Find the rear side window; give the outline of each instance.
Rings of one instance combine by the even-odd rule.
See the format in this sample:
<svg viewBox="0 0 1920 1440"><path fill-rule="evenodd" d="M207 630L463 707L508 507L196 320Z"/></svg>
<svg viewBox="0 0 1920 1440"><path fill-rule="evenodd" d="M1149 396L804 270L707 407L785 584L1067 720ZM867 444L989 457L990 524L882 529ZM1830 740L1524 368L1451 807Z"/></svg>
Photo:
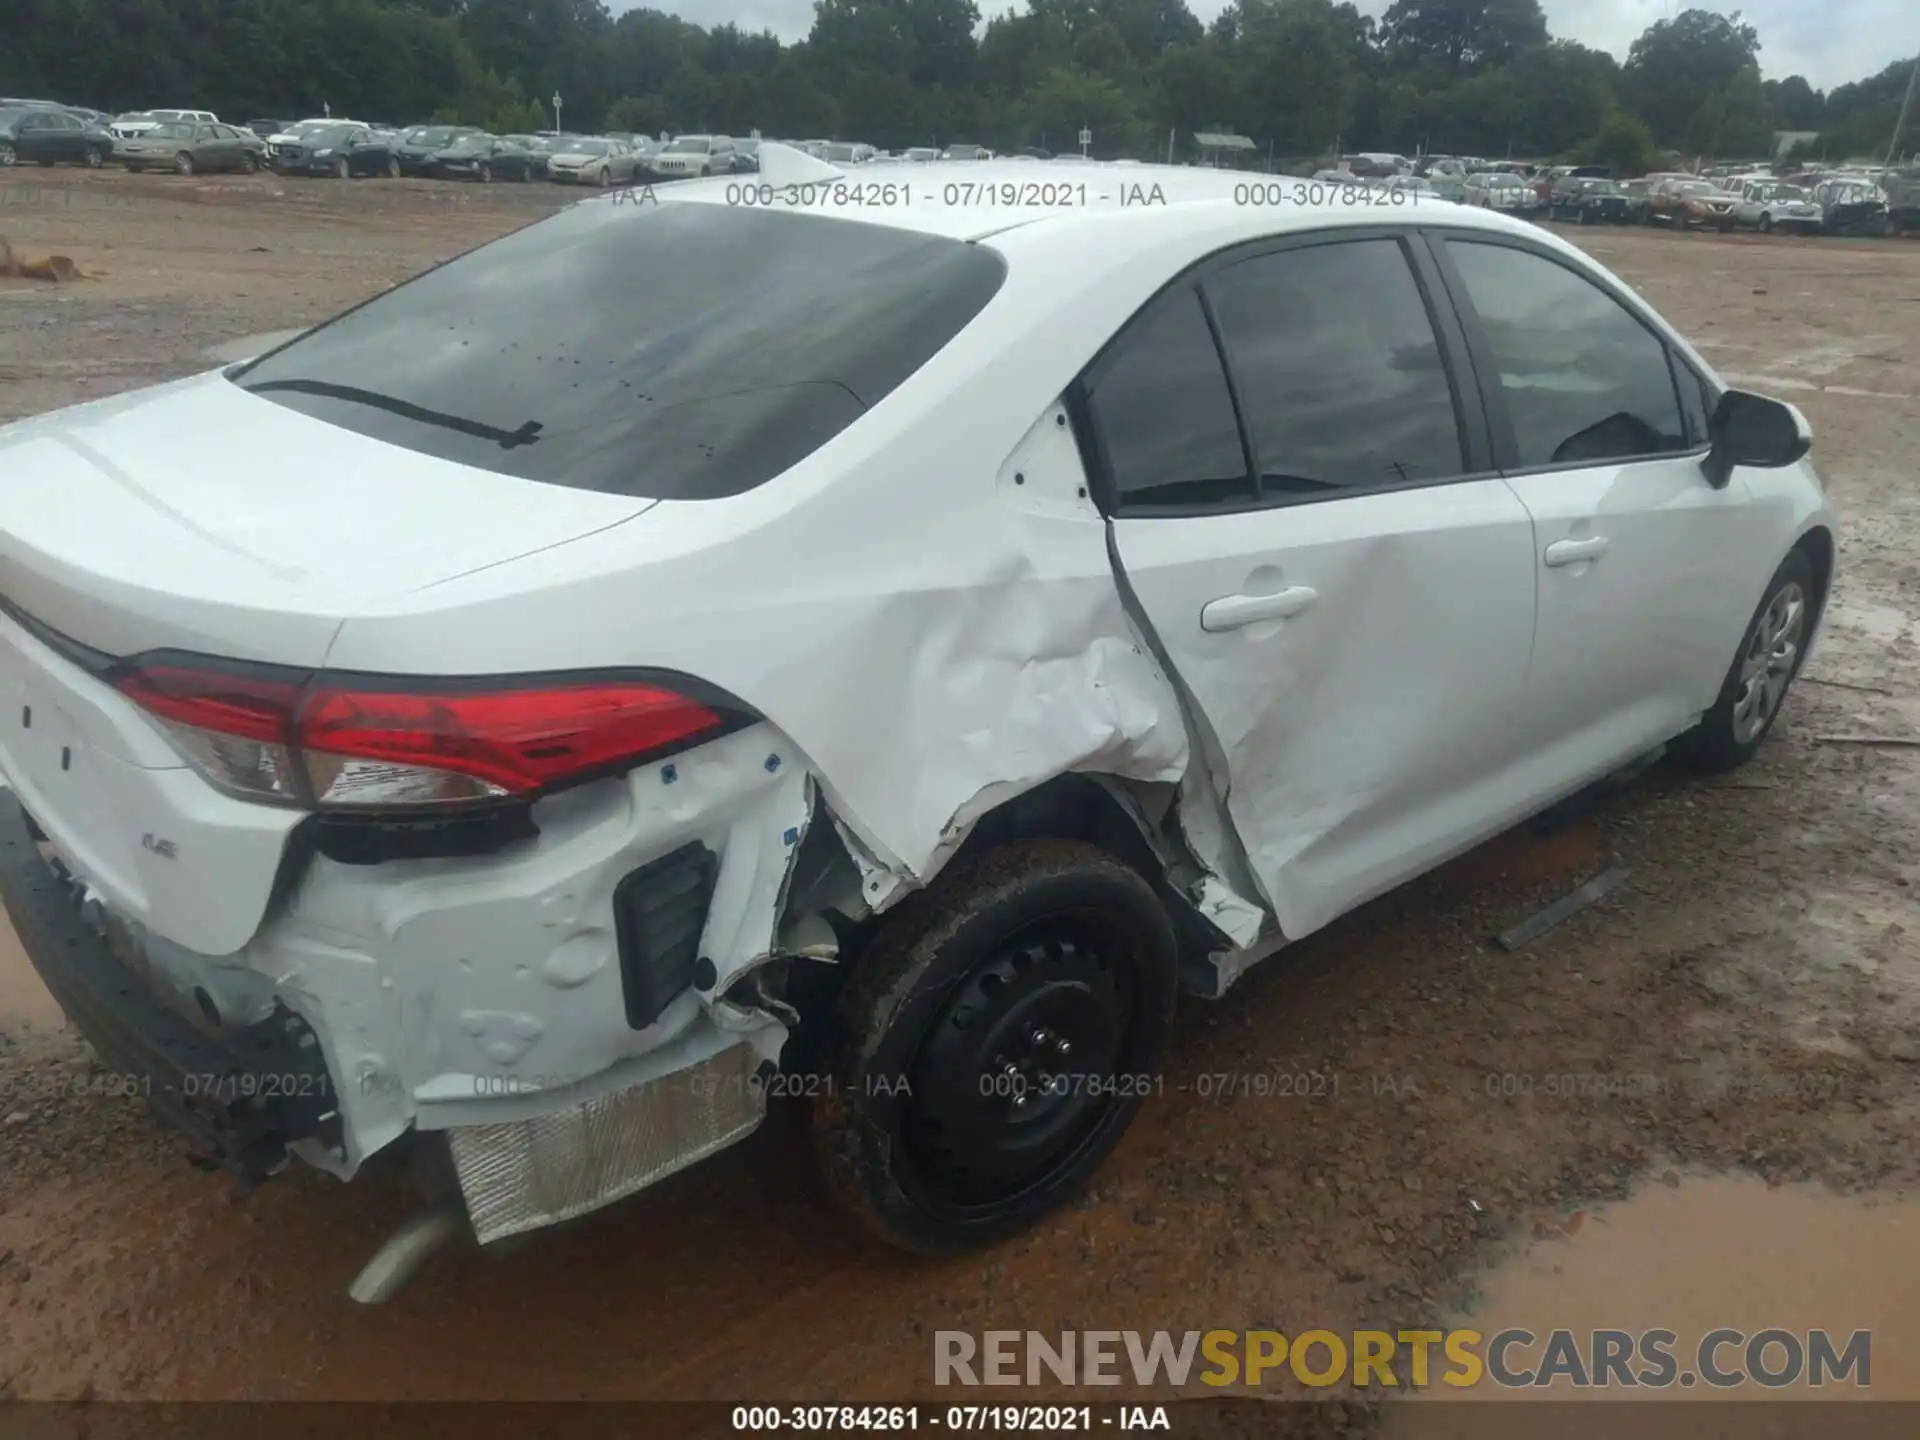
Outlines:
<svg viewBox="0 0 1920 1440"><path fill-rule="evenodd" d="M852 423L922 366L981 311L1005 278L999 256L964 242L860 222L701 203L634 205L588 202L479 248L373 300L232 375L252 393L342 427L413 451L539 482L638 497L699 500L743 493L791 467Z"/></svg>
<svg viewBox="0 0 1920 1440"><path fill-rule="evenodd" d="M1254 492L1221 359L1196 291L1187 285L1170 292L1131 324L1093 376L1087 404L1120 505L1204 507L1252 501Z"/></svg>
<svg viewBox="0 0 1920 1440"><path fill-rule="evenodd" d="M1270 497L1326 496L1329 492L1445 479L1462 474L1465 466L1452 389L1425 303L1399 241L1385 238L1308 246L1259 255L1234 265L1205 281L1248 425L1263 492Z"/></svg>
<svg viewBox="0 0 1920 1440"><path fill-rule="evenodd" d="M1517 465L1521 468L1624 460L1687 450L1689 444L1666 346L1660 338L1604 290L1562 264L1507 246L1449 239L1447 247L1485 332L1517 443Z"/></svg>

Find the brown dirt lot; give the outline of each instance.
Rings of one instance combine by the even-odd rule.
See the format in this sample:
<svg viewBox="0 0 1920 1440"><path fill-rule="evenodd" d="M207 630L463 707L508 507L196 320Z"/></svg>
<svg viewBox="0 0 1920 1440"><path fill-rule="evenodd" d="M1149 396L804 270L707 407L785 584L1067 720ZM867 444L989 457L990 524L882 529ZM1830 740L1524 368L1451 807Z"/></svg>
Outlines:
<svg viewBox="0 0 1920 1440"><path fill-rule="evenodd" d="M1256 971L1223 1004L1182 1008L1160 1094L1083 1200L1028 1237L983 1256L929 1264L875 1252L784 1171L800 1154L783 1125L631 1201L496 1256L444 1255L391 1306L355 1308L345 1285L409 1202L398 1183L290 1173L237 1204L222 1181L190 1169L134 1103L87 1092L85 1049L61 1028L6 935L0 951L0 1396L126 1398L931 1398L934 1330L1401 1328L1475 1314L1523 1324L1874 1327L1878 1393L1920 1398L1920 1376L1894 1363L1899 1339L1920 1340L1914 1273L1920 1144L1920 750L1823 743L1832 733L1920 736L1920 244L1569 231L1645 293L1731 378L1799 402L1817 429L1815 458L1842 515L1841 580L1826 634L1761 760L1738 775L1704 784L1662 769L1548 840L1520 831L1363 909ZM0 422L207 367L210 346L315 320L571 198L548 187L179 179L59 171L0 176L0 230L23 256L68 253L94 278L66 286L0 280ZM1628 885L1515 955L1486 942L1618 856L1633 870ZM1363 1405L1355 1424L1395 1423Z"/></svg>

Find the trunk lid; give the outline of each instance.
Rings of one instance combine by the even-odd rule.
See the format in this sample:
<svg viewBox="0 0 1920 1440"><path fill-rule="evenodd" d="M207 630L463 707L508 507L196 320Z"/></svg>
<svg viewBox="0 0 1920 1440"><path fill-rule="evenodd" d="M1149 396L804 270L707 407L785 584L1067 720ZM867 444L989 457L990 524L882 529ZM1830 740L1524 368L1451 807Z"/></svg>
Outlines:
<svg viewBox="0 0 1920 1440"><path fill-rule="evenodd" d="M385 444L253 395L216 373L23 421L0 431L0 600L60 634L112 656L165 647L293 665L320 665L340 622L359 607L572 540L636 516L658 502L522 480Z"/></svg>

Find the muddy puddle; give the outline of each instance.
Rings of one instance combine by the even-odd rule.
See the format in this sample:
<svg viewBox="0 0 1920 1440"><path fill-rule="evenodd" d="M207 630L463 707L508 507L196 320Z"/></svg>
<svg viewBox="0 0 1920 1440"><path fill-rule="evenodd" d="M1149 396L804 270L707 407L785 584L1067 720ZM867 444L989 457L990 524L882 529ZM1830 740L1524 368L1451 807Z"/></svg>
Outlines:
<svg viewBox="0 0 1920 1440"><path fill-rule="evenodd" d="M1585 1351L1592 1330L1672 1331L1677 1373L1670 1386L1579 1390L1563 1376L1519 1389L1484 1382L1468 1391L1434 1385L1425 1398L1547 1399L1920 1400L1920 1197L1853 1197L1815 1186L1779 1186L1749 1176L1683 1176L1659 1171L1624 1202L1537 1222L1524 1248L1483 1276L1475 1304L1449 1322L1491 1335L1517 1327L1539 1338L1508 1350L1509 1372L1538 1370L1554 1329L1572 1330ZM1868 1332L1869 1385L1833 1378L1814 1388L1808 1331L1826 1330L1835 1354L1843 1357L1855 1332ZM1783 1383L1712 1384L1698 1365L1703 1340L1716 1331L1741 1331L1743 1338L1720 1345L1710 1356L1720 1375L1767 1373ZM1751 1359L1747 1339L1772 1329L1792 1332L1805 1352L1798 1365L1785 1342L1771 1342Z"/></svg>

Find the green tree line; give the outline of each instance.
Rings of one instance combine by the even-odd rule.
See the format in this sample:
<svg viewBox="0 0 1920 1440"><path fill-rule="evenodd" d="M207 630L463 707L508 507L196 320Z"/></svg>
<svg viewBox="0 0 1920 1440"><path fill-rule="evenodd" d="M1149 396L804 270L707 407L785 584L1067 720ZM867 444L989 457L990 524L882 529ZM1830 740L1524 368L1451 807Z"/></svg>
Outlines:
<svg viewBox="0 0 1920 1440"><path fill-rule="evenodd" d="M1691 9L1655 23L1635 41L1625 61L1550 34L1539 0L1398 0L1377 20L1338 0L1238 0L1204 27L1181 0L1036 0L982 23L976 0L818 0L808 37L792 44L727 25L702 27L649 8L612 15L603 0L0 0L0 93L118 109L189 104L237 118L331 113L399 124L431 117L519 130L553 123L546 99L559 92L567 128L726 131L862 139L888 148L957 141L1070 149L1082 124L1093 129L1096 154L1164 155L1169 133L1217 130L1247 135L1277 156L1380 150L1592 158L1644 169L1663 147L1691 156L1764 157L1777 130L1820 131L1816 152L1836 158L1885 152L1913 60L1823 94L1799 75L1762 79L1759 33L1740 16Z"/></svg>

